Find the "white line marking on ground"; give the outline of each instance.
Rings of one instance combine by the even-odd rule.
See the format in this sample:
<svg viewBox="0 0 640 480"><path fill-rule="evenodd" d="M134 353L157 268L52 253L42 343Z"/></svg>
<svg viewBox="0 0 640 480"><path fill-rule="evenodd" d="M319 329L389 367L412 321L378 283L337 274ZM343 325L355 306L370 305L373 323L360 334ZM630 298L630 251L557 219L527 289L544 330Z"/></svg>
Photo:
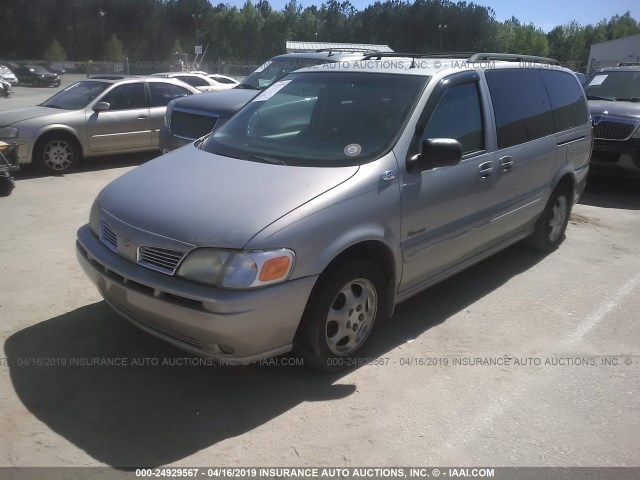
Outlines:
<svg viewBox="0 0 640 480"><path fill-rule="evenodd" d="M640 272L639 272L628 281L610 298L603 303L590 315L582 322L578 325L576 329L563 340L560 344L565 347L569 347L574 345L597 326L604 318L620 304L623 299L633 292L640 282Z"/></svg>
<svg viewBox="0 0 640 480"><path fill-rule="evenodd" d="M445 445L451 448L459 448L470 443L479 433L487 430L495 419L503 415L520 398L525 395L528 389L533 385L539 385L540 379L548 381L551 376L531 376L520 382L513 385L507 393L495 395L482 412L475 416L475 420L469 424L452 427L453 435L446 439ZM640 272L638 272L612 296L608 298L590 315L573 330L566 338L559 342L560 346L566 349L573 346L596 327L603 320L640 284Z"/></svg>

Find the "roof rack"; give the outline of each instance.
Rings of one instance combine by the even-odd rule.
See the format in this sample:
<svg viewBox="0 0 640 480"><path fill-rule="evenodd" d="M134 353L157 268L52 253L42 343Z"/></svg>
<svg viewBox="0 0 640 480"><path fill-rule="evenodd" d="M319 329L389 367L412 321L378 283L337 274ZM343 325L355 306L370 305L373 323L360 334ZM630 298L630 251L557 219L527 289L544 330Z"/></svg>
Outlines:
<svg viewBox="0 0 640 480"><path fill-rule="evenodd" d="M463 59L471 63L482 61L496 60L516 62L525 62L546 63L554 65L559 65L558 61L554 59L545 57L526 55L503 53L484 53L462 52L426 53L411 53L389 52L375 52L366 55L364 59L379 59L391 57L403 57L415 59L420 58L438 58Z"/></svg>
<svg viewBox="0 0 640 480"><path fill-rule="evenodd" d="M324 48L315 50L316 53L329 52L329 56L330 55L334 52L354 53L371 52L373 53L377 51L374 49L368 49L348 48L344 48L339 47L335 48Z"/></svg>
<svg viewBox="0 0 640 480"><path fill-rule="evenodd" d="M553 65L559 65L558 61L552 58L536 56L505 53L475 53L467 60L472 63L482 61L496 60L512 62L524 62L545 63Z"/></svg>
<svg viewBox="0 0 640 480"><path fill-rule="evenodd" d="M466 59L475 53L469 52L456 52L434 53L420 53L386 52L373 52L366 55L364 59L366 60L371 59L379 59L389 57L424 58L455 58Z"/></svg>

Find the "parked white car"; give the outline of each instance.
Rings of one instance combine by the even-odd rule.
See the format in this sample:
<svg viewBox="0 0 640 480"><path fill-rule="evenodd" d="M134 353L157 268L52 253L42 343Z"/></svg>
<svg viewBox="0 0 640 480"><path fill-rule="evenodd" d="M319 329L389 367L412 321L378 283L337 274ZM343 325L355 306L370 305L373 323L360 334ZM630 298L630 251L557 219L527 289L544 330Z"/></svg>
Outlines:
<svg viewBox="0 0 640 480"><path fill-rule="evenodd" d="M234 87L238 82L230 83L224 83L208 77L199 73L177 72L165 72L163 73L156 73L152 75L157 77L174 78L194 87L202 92L209 92L226 90Z"/></svg>
<svg viewBox="0 0 640 480"><path fill-rule="evenodd" d="M18 85L18 80L14 73L6 66L4 65L0 65L0 79L2 79L6 81L12 85L10 86L14 86Z"/></svg>
<svg viewBox="0 0 640 480"><path fill-rule="evenodd" d="M226 88L232 88L239 84L239 81L231 77L219 74L207 74L207 77L223 86L226 86Z"/></svg>

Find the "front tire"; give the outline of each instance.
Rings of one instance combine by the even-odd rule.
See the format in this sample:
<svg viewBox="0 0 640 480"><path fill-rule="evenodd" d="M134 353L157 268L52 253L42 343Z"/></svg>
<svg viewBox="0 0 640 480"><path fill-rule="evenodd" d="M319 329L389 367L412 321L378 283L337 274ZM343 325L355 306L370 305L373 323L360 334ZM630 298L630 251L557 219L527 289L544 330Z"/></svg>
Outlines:
<svg viewBox="0 0 640 480"><path fill-rule="evenodd" d="M65 135L52 135L40 139L34 150L34 162L39 169L46 173L60 174L70 171L76 164L79 160L80 154L80 150L75 140Z"/></svg>
<svg viewBox="0 0 640 480"><path fill-rule="evenodd" d="M318 370L329 372L337 371L358 364L354 360L355 353L365 343L377 319L386 311L386 281L381 271L374 263L367 260L349 262L341 267L332 268L321 276L313 290L304 312L297 346L304 358L306 364Z"/></svg>
<svg viewBox="0 0 640 480"><path fill-rule="evenodd" d="M549 200L542 214L536 223L534 232L529 238L527 242L529 246L538 250L549 252L555 250L565 240L565 233L568 223L572 206L572 192L570 188L561 184L556 187Z"/></svg>

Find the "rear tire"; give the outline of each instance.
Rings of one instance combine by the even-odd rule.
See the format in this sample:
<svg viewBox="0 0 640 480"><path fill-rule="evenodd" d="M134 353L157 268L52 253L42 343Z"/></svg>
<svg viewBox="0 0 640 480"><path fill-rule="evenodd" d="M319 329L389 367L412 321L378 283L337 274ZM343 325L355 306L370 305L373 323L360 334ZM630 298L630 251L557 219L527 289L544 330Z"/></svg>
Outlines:
<svg viewBox="0 0 640 480"><path fill-rule="evenodd" d="M533 248L542 251L549 252L555 250L565 240L565 233L571 212L572 204L572 192L570 188L560 183L553 192L542 214L536 223L534 232L527 240L527 244Z"/></svg>
<svg viewBox="0 0 640 480"><path fill-rule="evenodd" d="M373 262L366 260L358 260L334 268L323 273L314 287L303 316L296 346L304 358L306 364L318 370L328 372L338 371L358 364L355 354L366 341L377 319L386 312L386 281L380 269Z"/></svg>
<svg viewBox="0 0 640 480"><path fill-rule="evenodd" d="M54 174L68 173L76 165L80 158L80 149L76 140L68 135L60 134L52 134L39 139L33 154L33 161L37 168L45 173Z"/></svg>

